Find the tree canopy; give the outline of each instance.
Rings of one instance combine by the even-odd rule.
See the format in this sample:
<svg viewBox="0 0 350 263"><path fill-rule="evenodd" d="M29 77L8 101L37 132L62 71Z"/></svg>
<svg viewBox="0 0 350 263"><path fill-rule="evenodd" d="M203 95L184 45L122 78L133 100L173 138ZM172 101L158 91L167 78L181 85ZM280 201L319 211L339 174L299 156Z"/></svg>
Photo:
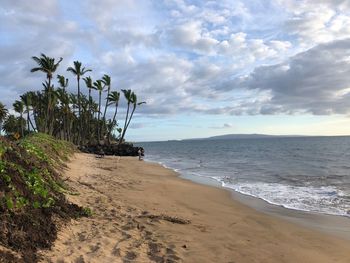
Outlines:
<svg viewBox="0 0 350 263"><path fill-rule="evenodd" d="M82 91L80 87L80 79L86 74L93 70L83 67L81 61L74 61L73 66L67 68L67 71L72 73L76 80L76 93L67 91L70 80L63 75L57 74L57 88L53 80L53 76L58 70L63 58L56 59L42 54L38 57L34 56L31 58L38 64L30 70L33 72L41 72L45 74L45 78L42 84L43 89L38 91L32 91L22 94L19 99L14 102L13 107L15 114L8 114L8 109L0 102L0 130L3 130L7 136L12 136L17 138L33 132L42 132L52 135L57 138L69 141L79 145L84 145L99 144L103 141L107 143L113 142L123 143L125 135L135 111L136 107L146 102L138 102L136 94L129 89L122 91L127 102L127 106L123 128L119 128L118 119L118 110L120 99L120 92L112 88L112 79L109 75L105 74L99 79L94 81L89 75L83 78L86 89ZM98 92L98 102L93 100L93 92ZM114 107L109 118L108 109L109 107ZM84 91L89 91L87 96ZM105 95L103 91L107 91Z"/></svg>

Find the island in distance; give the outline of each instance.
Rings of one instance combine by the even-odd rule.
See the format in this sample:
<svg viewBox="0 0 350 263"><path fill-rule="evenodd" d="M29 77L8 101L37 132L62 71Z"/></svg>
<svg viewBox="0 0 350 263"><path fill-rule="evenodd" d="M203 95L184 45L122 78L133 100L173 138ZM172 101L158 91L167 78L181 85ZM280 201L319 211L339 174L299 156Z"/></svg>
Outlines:
<svg viewBox="0 0 350 263"><path fill-rule="evenodd" d="M236 139L252 139L271 138L283 138L302 137L309 137L311 136L303 135L275 135L257 134L225 134L227 135L222 135L214 136L203 138L197 138L185 139L181 141L196 140L217 140Z"/></svg>

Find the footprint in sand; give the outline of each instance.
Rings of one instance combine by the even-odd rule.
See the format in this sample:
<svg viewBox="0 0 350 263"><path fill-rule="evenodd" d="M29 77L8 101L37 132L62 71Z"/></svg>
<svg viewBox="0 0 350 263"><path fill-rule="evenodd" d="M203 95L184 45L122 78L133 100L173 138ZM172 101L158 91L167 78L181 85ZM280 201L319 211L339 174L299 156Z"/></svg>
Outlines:
<svg viewBox="0 0 350 263"><path fill-rule="evenodd" d="M112 251L112 255L118 257L122 256L121 255L120 250L120 248L114 248Z"/></svg>
<svg viewBox="0 0 350 263"><path fill-rule="evenodd" d="M129 262L136 259L137 257L136 253L132 251L127 251L127 252L124 258L123 257L124 262Z"/></svg>
<svg viewBox="0 0 350 263"><path fill-rule="evenodd" d="M99 242L95 245L91 245L90 248L90 252L88 253L93 253L97 252L100 248L101 243Z"/></svg>
<svg viewBox="0 0 350 263"><path fill-rule="evenodd" d="M80 257L76 258L74 262L75 263L85 263L85 262L84 258L81 254Z"/></svg>

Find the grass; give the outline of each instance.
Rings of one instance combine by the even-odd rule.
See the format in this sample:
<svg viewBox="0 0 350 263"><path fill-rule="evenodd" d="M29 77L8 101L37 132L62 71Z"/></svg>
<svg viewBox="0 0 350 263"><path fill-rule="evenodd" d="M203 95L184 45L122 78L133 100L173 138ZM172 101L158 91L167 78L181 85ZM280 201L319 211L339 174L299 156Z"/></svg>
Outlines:
<svg viewBox="0 0 350 263"><path fill-rule="evenodd" d="M63 193L65 189L64 185L56 170L63 166L65 161L74 153L74 146L68 142L57 140L50 136L45 134L34 134L23 139L17 144L4 140L0 141L0 178L3 180L0 188L4 194L2 202L0 200L0 206L6 204L7 209L22 209L28 205L38 208L43 207L47 208L54 205L59 193Z"/></svg>
<svg viewBox="0 0 350 263"><path fill-rule="evenodd" d="M25 262L37 262L36 250L40 248L49 248L56 238L57 230L56 222L53 218L61 218L61 220L68 220L73 217L86 216L93 214L89 208L82 208L68 202L64 196L69 190L64 184L59 173L65 165L65 163L75 151L74 145L65 141L57 140L48 135L39 133L28 136L17 142L10 141L4 138L0 137L0 244L21 253L28 260Z"/></svg>

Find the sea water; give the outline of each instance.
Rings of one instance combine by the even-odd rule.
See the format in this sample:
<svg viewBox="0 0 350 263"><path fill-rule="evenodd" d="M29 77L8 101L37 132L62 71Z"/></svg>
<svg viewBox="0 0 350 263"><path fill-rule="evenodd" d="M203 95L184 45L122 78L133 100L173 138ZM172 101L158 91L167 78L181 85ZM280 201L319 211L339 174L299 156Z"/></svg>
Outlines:
<svg viewBox="0 0 350 263"><path fill-rule="evenodd" d="M350 137L301 137L289 138L271 137L273 138L255 139L196 140L138 143L145 148L146 160L158 162L177 171L185 177L190 178L214 179L218 181L224 186L244 194L260 198L272 204L283 206L287 208L336 215L350 216Z"/></svg>

